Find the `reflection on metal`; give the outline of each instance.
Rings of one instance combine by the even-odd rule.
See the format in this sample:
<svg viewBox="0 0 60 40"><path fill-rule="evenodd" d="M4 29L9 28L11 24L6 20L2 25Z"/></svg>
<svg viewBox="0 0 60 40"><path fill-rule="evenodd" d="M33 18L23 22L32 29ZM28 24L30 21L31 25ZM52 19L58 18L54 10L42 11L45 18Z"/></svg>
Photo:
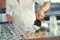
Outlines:
<svg viewBox="0 0 60 40"><path fill-rule="evenodd" d="M1 30L0 33L1 37L0 35L0 40L23 40L23 35L21 34L21 30L18 28L17 27L14 22L13 24L10 23L6 23L8 24L0 24L0 26Z"/></svg>

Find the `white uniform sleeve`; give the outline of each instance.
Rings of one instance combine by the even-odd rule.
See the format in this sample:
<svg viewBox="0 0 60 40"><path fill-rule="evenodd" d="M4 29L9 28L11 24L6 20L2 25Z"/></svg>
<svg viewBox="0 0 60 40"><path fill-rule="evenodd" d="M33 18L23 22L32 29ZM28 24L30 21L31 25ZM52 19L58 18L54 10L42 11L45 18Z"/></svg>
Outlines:
<svg viewBox="0 0 60 40"><path fill-rule="evenodd" d="M7 3L7 7L6 5L7 9L7 13L11 15L12 12L14 19L14 24L17 24L13 26L15 27L19 30L23 32L25 32L25 27L24 22L21 16L20 12L20 8L16 0L11 0L13 1L10 0L8 0L6 1L11 3ZM20 34L21 34L21 33L20 32Z"/></svg>
<svg viewBox="0 0 60 40"><path fill-rule="evenodd" d="M36 0L34 1L38 3L42 6L44 3L44 2L48 2L50 0Z"/></svg>
<svg viewBox="0 0 60 40"><path fill-rule="evenodd" d="M8 7L6 9L6 13L12 15L12 9L9 5L5 6Z"/></svg>
<svg viewBox="0 0 60 40"><path fill-rule="evenodd" d="M13 13L13 8L16 4L17 7L17 3L16 0L6 0L6 10L7 14L13 15L11 14L13 14L12 11ZM9 4L9 2L10 2L10 3Z"/></svg>

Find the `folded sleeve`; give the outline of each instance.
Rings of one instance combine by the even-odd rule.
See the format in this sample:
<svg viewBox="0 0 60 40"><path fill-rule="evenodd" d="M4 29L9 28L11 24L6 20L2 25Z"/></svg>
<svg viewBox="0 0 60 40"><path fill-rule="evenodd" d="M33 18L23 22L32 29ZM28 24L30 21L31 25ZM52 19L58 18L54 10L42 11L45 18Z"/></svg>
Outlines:
<svg viewBox="0 0 60 40"><path fill-rule="evenodd" d="M9 0L6 0L6 13L12 15L13 11L13 9L12 5L14 5L13 1Z"/></svg>
<svg viewBox="0 0 60 40"><path fill-rule="evenodd" d="M37 1L38 5L39 3L41 7L44 3L45 2L49 2L49 0L35 0L36 3Z"/></svg>

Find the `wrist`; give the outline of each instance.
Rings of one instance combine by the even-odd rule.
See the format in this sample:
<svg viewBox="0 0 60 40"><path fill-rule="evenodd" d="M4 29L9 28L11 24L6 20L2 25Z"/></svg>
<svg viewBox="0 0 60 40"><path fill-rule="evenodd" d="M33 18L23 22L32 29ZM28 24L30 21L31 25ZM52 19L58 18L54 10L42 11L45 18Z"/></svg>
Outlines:
<svg viewBox="0 0 60 40"><path fill-rule="evenodd" d="M44 10L40 9L39 11L40 13L44 13Z"/></svg>
<svg viewBox="0 0 60 40"><path fill-rule="evenodd" d="M40 10L44 12L45 12L45 7L42 7Z"/></svg>

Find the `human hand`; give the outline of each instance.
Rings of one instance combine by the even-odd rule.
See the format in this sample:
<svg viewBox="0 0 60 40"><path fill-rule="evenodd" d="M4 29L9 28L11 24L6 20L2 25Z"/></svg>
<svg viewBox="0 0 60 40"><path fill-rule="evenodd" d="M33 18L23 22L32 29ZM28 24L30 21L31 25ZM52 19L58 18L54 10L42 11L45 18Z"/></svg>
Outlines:
<svg viewBox="0 0 60 40"><path fill-rule="evenodd" d="M44 19L44 11L40 10L38 10L36 14L36 18L39 19Z"/></svg>
<svg viewBox="0 0 60 40"><path fill-rule="evenodd" d="M13 17L11 15L7 14L6 13L6 17L8 21L8 22L12 22L13 21Z"/></svg>

